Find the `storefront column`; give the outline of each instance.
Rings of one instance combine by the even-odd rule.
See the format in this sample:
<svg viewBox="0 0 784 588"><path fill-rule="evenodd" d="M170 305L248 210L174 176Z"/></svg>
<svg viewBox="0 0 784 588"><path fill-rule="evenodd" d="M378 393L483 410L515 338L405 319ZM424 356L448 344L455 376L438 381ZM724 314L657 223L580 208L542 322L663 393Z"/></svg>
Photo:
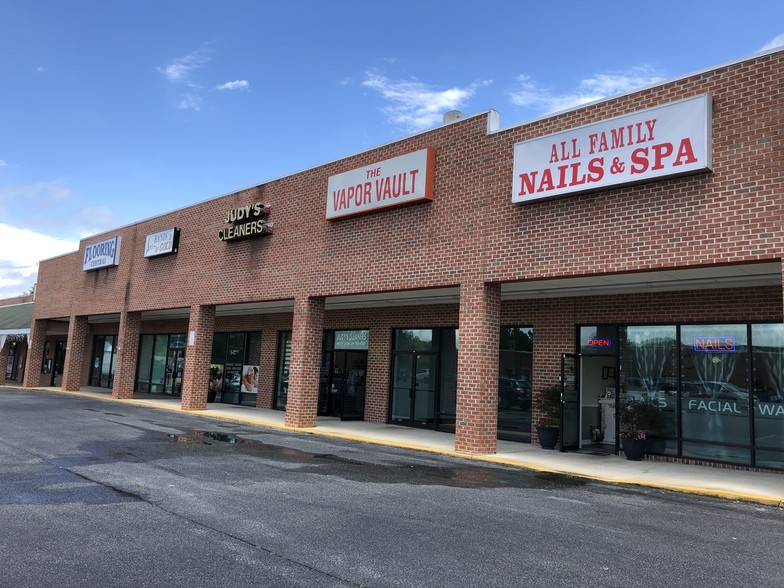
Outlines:
<svg viewBox="0 0 784 588"><path fill-rule="evenodd" d="M181 405L184 410L206 410L210 378L210 369L216 310L214 306L206 306L196 305L191 307L190 312L182 387L182 396Z"/></svg>
<svg viewBox="0 0 784 588"><path fill-rule="evenodd" d="M32 320L31 329L28 341L29 343L23 378L23 386L28 387L36 387L40 385L41 369L45 345L45 341L47 326L47 320Z"/></svg>
<svg viewBox="0 0 784 588"><path fill-rule="evenodd" d="M500 284L463 283L460 289L458 364L457 391L457 414L455 440L455 451L480 454L495 453L497 444L499 339L500 335Z"/></svg>
<svg viewBox="0 0 784 588"><path fill-rule="evenodd" d="M137 362L141 321L141 313L122 311L120 318L117 349L115 363L115 371L112 390L112 397L119 399L129 399L133 397Z"/></svg>
<svg viewBox="0 0 784 588"><path fill-rule="evenodd" d="M323 298L296 298L294 308L289 381L285 420L286 425L299 428L314 427L316 423L322 343L324 323L324 312L325 302Z"/></svg>
<svg viewBox="0 0 784 588"><path fill-rule="evenodd" d="M389 419L389 386L391 375L391 363L389 355L392 348L392 331L386 321L377 319L371 321L368 348L368 361L366 371L365 411L364 420L368 422L387 423Z"/></svg>
<svg viewBox="0 0 784 588"><path fill-rule="evenodd" d="M6 374L11 343L11 338L6 335L0 335L0 386L5 385L6 383Z"/></svg>
<svg viewBox="0 0 784 588"><path fill-rule="evenodd" d="M84 363L84 355L87 351L89 325L87 316L73 316L70 318L62 381L62 389L68 391L78 391L81 386L82 367Z"/></svg>

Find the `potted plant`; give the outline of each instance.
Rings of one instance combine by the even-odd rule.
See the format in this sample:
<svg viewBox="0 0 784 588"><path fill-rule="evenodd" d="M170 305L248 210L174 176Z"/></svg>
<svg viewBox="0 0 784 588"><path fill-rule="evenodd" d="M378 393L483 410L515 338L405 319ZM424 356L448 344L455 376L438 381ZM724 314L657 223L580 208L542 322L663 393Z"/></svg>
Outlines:
<svg viewBox="0 0 784 588"><path fill-rule="evenodd" d="M543 449L554 449L557 442L560 428L561 408L561 390L560 386L555 385L544 388L540 391L536 398L535 407L539 414L539 419L537 422L537 434L540 444Z"/></svg>
<svg viewBox="0 0 784 588"><path fill-rule="evenodd" d="M657 428L660 418L660 410L648 400L636 398L623 397L618 405L619 429L619 434L622 444L622 448L628 460L640 461L644 457L646 440L647 435Z"/></svg>

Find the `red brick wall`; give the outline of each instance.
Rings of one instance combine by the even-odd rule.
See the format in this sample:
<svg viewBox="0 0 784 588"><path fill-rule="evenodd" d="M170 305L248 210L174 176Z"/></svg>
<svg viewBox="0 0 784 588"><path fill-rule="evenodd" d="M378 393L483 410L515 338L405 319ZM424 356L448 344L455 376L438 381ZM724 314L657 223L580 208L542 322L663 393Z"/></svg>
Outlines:
<svg viewBox="0 0 784 588"><path fill-rule="evenodd" d="M462 284L466 280L500 281L774 259L782 255L782 114L779 81L784 75L783 51L490 135L486 134L486 116L477 116L338 161L85 240L78 253L41 262L35 317L117 313L127 293L129 311L241 302ZM512 146L516 142L706 92L713 98L713 172L519 206L511 204ZM324 221L327 180L330 175L428 145L436 147L434 201L333 222ZM271 236L231 243L217 241L227 209L258 200L271 204L275 233ZM115 234L123 236L120 267L89 272L80 270L84 245ZM173 257L143 258L145 234L173 226L181 227L180 252Z"/></svg>
<svg viewBox="0 0 784 588"><path fill-rule="evenodd" d="M11 297L13 298L0 299L0 307L4 306L8 306L17 304L33 302L33 295L21 295L23 296Z"/></svg>

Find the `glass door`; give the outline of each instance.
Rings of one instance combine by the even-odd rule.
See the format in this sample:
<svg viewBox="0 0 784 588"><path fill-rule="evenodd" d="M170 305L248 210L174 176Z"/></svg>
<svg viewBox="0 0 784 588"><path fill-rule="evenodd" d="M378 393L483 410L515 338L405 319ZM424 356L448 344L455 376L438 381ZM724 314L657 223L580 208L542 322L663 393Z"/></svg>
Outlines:
<svg viewBox="0 0 784 588"><path fill-rule="evenodd" d="M437 370L436 354L430 353L415 352L415 374L413 406L414 405L413 420L416 424L435 424L436 402L438 390L436 378Z"/></svg>
<svg viewBox="0 0 784 588"><path fill-rule="evenodd" d="M367 361L367 351L346 351L326 351L322 360L318 415L338 417L342 420L362 420L364 416L365 384L365 377Z"/></svg>
<svg viewBox="0 0 784 588"><path fill-rule="evenodd" d="M577 380L579 356L572 354L562 354L561 363L561 433L560 437L561 451L580 448L580 399L579 384Z"/></svg>
<svg viewBox="0 0 784 588"><path fill-rule="evenodd" d="M180 395L181 393L183 371L185 358L184 349L169 349L167 353L166 365L164 394Z"/></svg>
<svg viewBox="0 0 784 588"><path fill-rule="evenodd" d="M335 365L342 359L344 364L341 398L341 420L362 420L364 416L365 392L365 380L367 361L367 351L335 351Z"/></svg>
<svg viewBox="0 0 784 588"><path fill-rule="evenodd" d="M437 354L430 352L412 351L414 352L396 352L394 356L392 394L392 421L397 423L406 424L435 425L436 401L438 389L437 382Z"/></svg>
<svg viewBox="0 0 784 588"><path fill-rule="evenodd" d="M412 419L412 414L413 380L415 361L413 352L396 352L393 357L392 392L392 399L391 418L392 422L403 423L409 423Z"/></svg>
<svg viewBox="0 0 784 588"><path fill-rule="evenodd" d="M91 386L107 388L112 388L115 369L114 363L116 356L116 352L117 336L111 335L98 335L94 340L90 378L89 382ZM55 369L53 374L57 374L57 369ZM55 364L59 363L55 357Z"/></svg>
<svg viewBox="0 0 784 588"><path fill-rule="evenodd" d="M54 365L52 371L52 378L51 385L54 386L58 385L58 378L61 384L61 378L64 371L64 366L66 350L65 342L59 340L55 345L55 352Z"/></svg>

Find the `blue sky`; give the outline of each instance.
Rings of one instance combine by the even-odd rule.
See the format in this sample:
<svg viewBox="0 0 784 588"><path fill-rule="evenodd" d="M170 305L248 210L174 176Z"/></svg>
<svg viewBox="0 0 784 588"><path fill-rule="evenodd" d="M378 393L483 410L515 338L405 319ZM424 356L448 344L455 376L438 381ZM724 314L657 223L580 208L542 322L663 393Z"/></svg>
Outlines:
<svg viewBox="0 0 784 588"><path fill-rule="evenodd" d="M398 0L391 2L347 0L234 1L0 0L0 299L22 294L35 283L38 260L76 250L80 238L147 218L371 148L440 124L445 111L458 109L470 115L492 108L500 112L502 127L515 125L545 114L744 57L784 43L784 1L662 1L654 3L564 1L559 3Z"/></svg>

